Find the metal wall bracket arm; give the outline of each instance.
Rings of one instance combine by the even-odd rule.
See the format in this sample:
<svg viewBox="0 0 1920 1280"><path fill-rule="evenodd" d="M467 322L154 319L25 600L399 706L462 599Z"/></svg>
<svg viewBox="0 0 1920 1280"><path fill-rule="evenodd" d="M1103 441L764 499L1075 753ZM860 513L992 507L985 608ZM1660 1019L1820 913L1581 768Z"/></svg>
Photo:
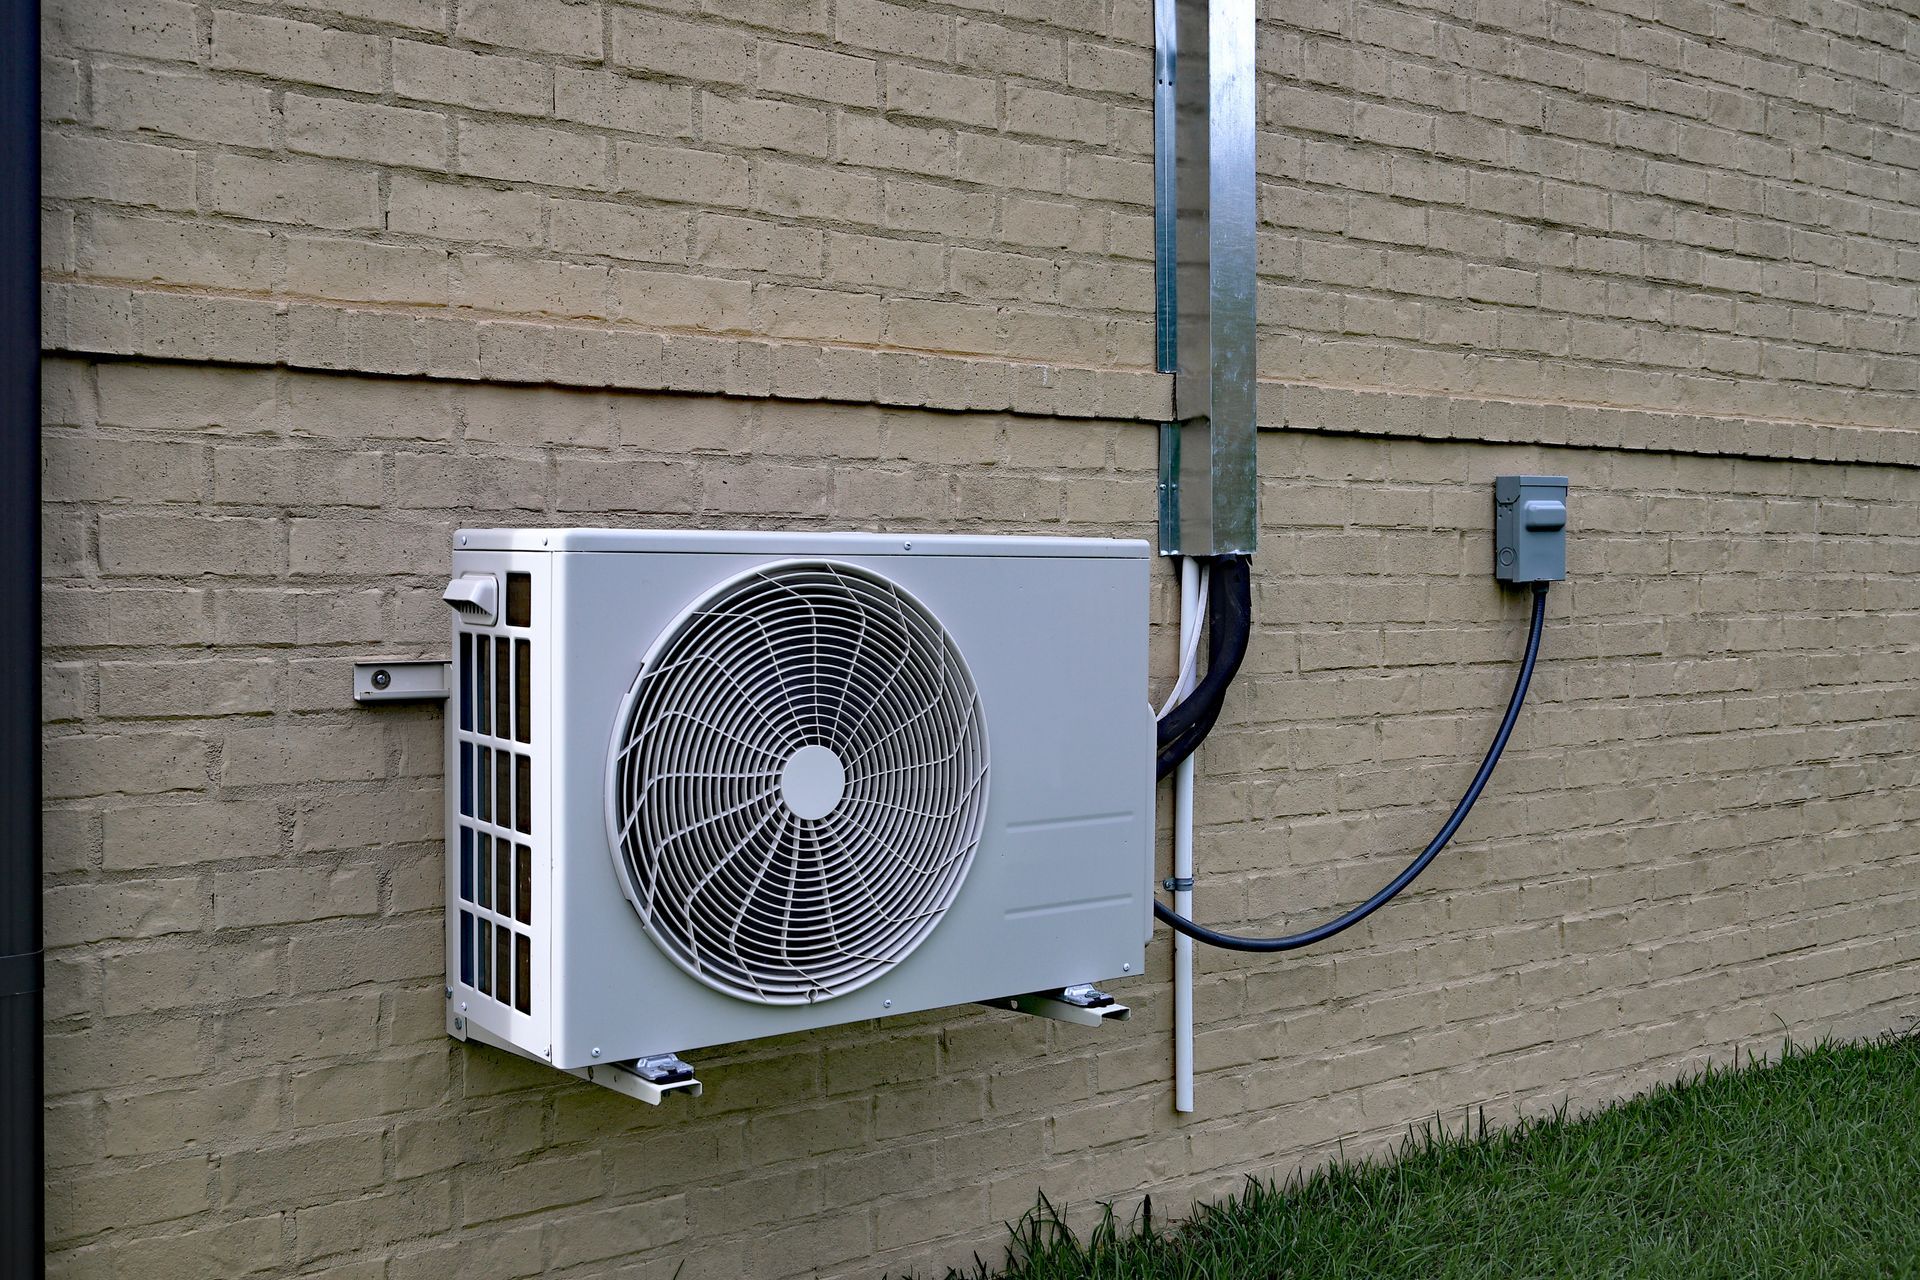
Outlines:
<svg viewBox="0 0 1920 1280"><path fill-rule="evenodd" d="M1055 990L1039 992L981 1002L987 1006L1096 1028L1108 1021L1127 1021L1130 1017L1130 1009L1096 987L1083 984Z"/></svg>
<svg viewBox="0 0 1920 1280"><path fill-rule="evenodd" d="M368 660L356 662L353 669L353 700L357 703L444 701L449 697L451 685L451 663L444 660Z"/></svg>
<svg viewBox="0 0 1920 1280"><path fill-rule="evenodd" d="M690 1097L702 1096L703 1088L692 1067L677 1056L669 1054L626 1061L592 1065L571 1070L570 1074L640 1101L657 1106L669 1095L680 1092Z"/></svg>

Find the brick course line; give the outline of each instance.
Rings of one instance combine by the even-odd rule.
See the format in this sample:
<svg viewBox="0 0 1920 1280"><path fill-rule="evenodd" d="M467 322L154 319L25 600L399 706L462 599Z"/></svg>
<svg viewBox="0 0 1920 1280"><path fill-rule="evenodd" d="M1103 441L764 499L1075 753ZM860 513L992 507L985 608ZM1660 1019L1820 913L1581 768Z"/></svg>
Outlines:
<svg viewBox="0 0 1920 1280"><path fill-rule="evenodd" d="M43 287L43 347L50 353L193 361L441 379L854 403L1158 424L1171 414L1171 377L1155 373L781 340L662 332L629 327L569 326L525 318L476 318L431 310L381 309L51 282ZM1269 378L1260 382L1260 427L1417 439L1514 443L1920 467L1920 431L1904 426L1766 419L1404 389L1330 385Z"/></svg>

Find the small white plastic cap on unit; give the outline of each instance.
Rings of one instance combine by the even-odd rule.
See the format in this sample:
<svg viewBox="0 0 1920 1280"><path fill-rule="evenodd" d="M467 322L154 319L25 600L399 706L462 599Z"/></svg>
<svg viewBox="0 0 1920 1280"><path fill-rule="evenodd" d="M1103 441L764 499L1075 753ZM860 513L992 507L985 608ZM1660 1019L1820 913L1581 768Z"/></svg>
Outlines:
<svg viewBox="0 0 1920 1280"><path fill-rule="evenodd" d="M497 620L499 591L498 580L494 575L469 573L453 579L443 591L443 599L465 619L477 625L491 625Z"/></svg>

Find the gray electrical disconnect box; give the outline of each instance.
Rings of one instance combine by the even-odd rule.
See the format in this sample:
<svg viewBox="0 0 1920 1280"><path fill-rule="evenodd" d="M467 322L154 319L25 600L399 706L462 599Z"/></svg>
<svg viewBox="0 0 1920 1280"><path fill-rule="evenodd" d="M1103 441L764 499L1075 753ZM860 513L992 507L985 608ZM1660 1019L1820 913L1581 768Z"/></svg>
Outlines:
<svg viewBox="0 0 1920 1280"><path fill-rule="evenodd" d="M1495 499L1496 577L1503 582L1526 583L1561 580L1566 577L1566 546L1568 478L1548 476L1501 476L1496 479Z"/></svg>

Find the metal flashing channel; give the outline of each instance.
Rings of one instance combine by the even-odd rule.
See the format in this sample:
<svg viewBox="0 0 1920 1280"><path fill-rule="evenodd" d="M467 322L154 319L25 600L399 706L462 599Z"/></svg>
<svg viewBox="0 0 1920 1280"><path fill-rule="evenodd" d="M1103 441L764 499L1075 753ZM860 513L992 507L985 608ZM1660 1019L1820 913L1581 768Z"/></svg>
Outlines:
<svg viewBox="0 0 1920 1280"><path fill-rule="evenodd" d="M1156 297L1160 356L1172 353L1175 376L1175 422L1162 432L1161 554L1201 556L1255 551L1258 531L1255 394L1256 350L1255 24L1253 6L1242 0L1156 0Z"/></svg>

